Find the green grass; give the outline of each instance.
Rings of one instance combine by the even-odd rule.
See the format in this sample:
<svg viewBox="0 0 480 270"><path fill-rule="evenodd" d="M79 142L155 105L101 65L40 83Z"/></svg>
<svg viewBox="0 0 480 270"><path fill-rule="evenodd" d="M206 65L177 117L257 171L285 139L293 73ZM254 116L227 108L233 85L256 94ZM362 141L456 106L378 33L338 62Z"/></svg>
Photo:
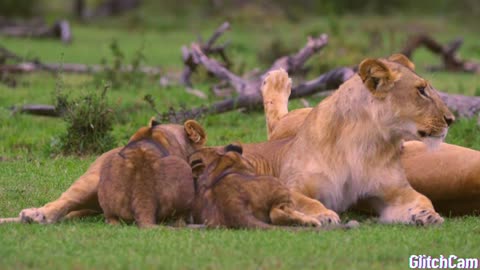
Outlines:
<svg viewBox="0 0 480 270"><path fill-rule="evenodd" d="M346 269L404 269L408 267L408 257L413 254L425 254L433 256L454 254L460 257L474 257L480 254L480 219L476 217L447 218L445 224L437 228L380 225L367 218L359 229L346 231L301 232L269 231L240 231L218 230L200 231L163 229L142 231L134 227L111 228L99 217L47 226L11 224L0 226L0 269L19 269L26 268L45 269L84 268L141 269ZM0 84L0 216L16 216L20 210L27 207L40 206L56 198L79 176L86 170L96 156L68 157L54 155L51 150L66 127L62 120L24 115L12 115L8 107L30 103L52 103L57 78L48 74L22 75L18 87L13 89ZM348 16L336 19L310 18L299 24L288 24L279 21L233 24L233 29L225 39L231 39L232 45L228 52L237 65L245 64L247 70L264 66L256 58L258 51L264 49L273 38L281 38L289 47L297 48L305 43L306 35L334 31L339 33L330 37L330 45L321 53L308 62L313 71L309 76L316 76L322 69L354 64L369 56L383 56L399 49L408 29L426 30L445 42L462 34L466 41L460 53L463 57L480 59L480 49L475 45L480 35L469 27L438 18L419 18L397 17L389 19L378 17L363 18ZM152 25L141 29L127 27L129 22L116 19L99 28L93 25L73 25L75 40L70 46L47 40L24 40L3 38L1 44L24 56L37 56L47 62L73 62L96 64L103 58L111 59L108 47L114 37L129 59L143 42L148 65L156 65L174 73L181 69L180 46L196 39L196 32L206 35L222 20L216 19L203 23L171 23L172 18L149 20ZM145 124L154 113L142 99L147 93L153 96L160 111L183 103L189 107L215 101L215 97L209 91L210 83L201 82L198 77L196 87L209 95L207 101L189 94L180 86L163 88L154 80L147 80L139 87L126 85L110 91L108 95L117 120L112 133L117 145L123 145L137 128ZM209 145L221 145L232 141L255 142L266 140L263 111L244 113L237 111L209 117L200 120L207 130ZM480 77L468 74L428 73L425 67L439 60L421 48L413 57L419 73L431 81L436 88L453 93L474 94L480 91ZM446 141L480 150L479 130L475 119L458 121L451 129ZM93 78L86 76L64 75L64 89L76 96L95 87ZM368 31L393 29L396 43L390 45L387 33L383 36L384 44L376 49L369 45ZM300 101L292 101L291 109L301 107ZM317 103L320 98L308 98L311 104Z"/></svg>
<svg viewBox="0 0 480 270"><path fill-rule="evenodd" d="M157 229L153 230L139 230L134 227L123 227L113 228L106 226L98 219L91 219L49 226L31 225L6 225L0 227L0 233L5 236L2 241L0 263L5 267L20 269L27 268L64 269L68 268L85 269L239 269L407 269L409 255L428 254L432 256L454 254L460 257L478 257L478 244L480 240L478 219L472 218L449 220L441 227L430 229L404 226L366 225L357 230L320 232L252 231L211 230L205 231Z"/></svg>

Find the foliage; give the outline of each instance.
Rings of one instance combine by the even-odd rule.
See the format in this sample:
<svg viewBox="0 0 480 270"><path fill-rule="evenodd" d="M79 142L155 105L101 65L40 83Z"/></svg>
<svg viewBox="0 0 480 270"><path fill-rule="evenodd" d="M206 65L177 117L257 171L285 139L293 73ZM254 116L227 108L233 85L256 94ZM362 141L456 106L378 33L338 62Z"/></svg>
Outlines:
<svg viewBox="0 0 480 270"><path fill-rule="evenodd" d="M106 94L108 86L105 86L102 92L92 91L83 96L76 98L71 98L62 92L58 92L56 96L56 108L62 113L64 121L68 124L66 133L60 136L60 148L63 154L75 154L79 155L98 154L110 150L115 144L111 132L113 128L114 118L111 110L108 105Z"/></svg>
<svg viewBox="0 0 480 270"><path fill-rule="evenodd" d="M106 59L102 59L102 65L106 67L105 71L99 73L96 77L97 84L100 82L106 81L115 89L116 89L123 85L133 86L135 88L140 87L144 80L145 75L140 69L145 60L144 49L143 43L134 53L134 54L128 66L126 59L125 52L121 49L117 40L112 40L109 46L110 51L113 59L110 65ZM127 67L129 70L125 70Z"/></svg>

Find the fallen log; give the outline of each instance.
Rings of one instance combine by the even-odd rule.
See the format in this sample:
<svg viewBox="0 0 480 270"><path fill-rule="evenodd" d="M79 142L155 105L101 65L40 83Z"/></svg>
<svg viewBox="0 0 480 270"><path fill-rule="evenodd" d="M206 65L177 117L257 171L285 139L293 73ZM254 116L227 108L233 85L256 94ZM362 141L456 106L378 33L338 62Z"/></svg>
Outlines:
<svg viewBox="0 0 480 270"><path fill-rule="evenodd" d="M54 73L62 72L65 73L92 74L106 71L110 68L105 66L99 65L91 65L71 63L50 63L28 62L23 62L16 64L8 64L0 65L0 72L17 73L31 73L35 72L44 71ZM130 65L126 65L121 67L119 71L125 73L134 72L132 71L139 72L153 76L161 74L162 70L158 67L154 67L144 66L136 68Z"/></svg>
<svg viewBox="0 0 480 270"><path fill-rule="evenodd" d="M60 117L62 113L58 111L55 106L51 105L37 104L28 104L21 106L12 108L13 113L21 113L35 115L39 116Z"/></svg>
<svg viewBox="0 0 480 270"><path fill-rule="evenodd" d="M309 38L305 46L296 53L291 55L282 57L275 61L270 68L258 75L246 79L233 73L226 67L207 55L198 43L192 43L189 49L182 49L189 52L191 62L194 63L195 68L199 65L203 66L206 70L221 80L227 82L238 93L238 97L230 97L206 107L202 107L194 108L188 111L183 110L173 118L172 110L159 116L162 119L178 119L183 122L182 115L192 115L215 114L221 113L241 108L253 109L262 105L262 98L260 92L261 83L266 75L269 71L282 68L292 75L300 70L308 59L327 45L328 41L328 37L325 33L316 38ZM353 70L348 68L341 68L326 73L316 79L299 85L292 90L292 98L299 98L320 91L334 89L338 87L344 80L354 74ZM213 42L206 42L211 45L219 35L214 33L213 38ZM225 26L221 29L228 28Z"/></svg>
<svg viewBox="0 0 480 270"><path fill-rule="evenodd" d="M0 46L0 73L29 73L43 71L54 73L62 72L67 73L92 74L107 71L110 67L99 65L91 65L71 63L44 63L36 59L25 59L5 48ZM119 71L125 73L134 72L140 72L152 76L160 75L163 71L158 67L152 67L146 66L134 67L131 65L125 65L120 68ZM15 62L14 64L7 64L8 61Z"/></svg>
<svg viewBox="0 0 480 270"><path fill-rule="evenodd" d="M469 118L479 114L480 110L480 97L472 96L467 96L456 94L449 94L438 91L441 98L445 103L450 110L460 117L465 117Z"/></svg>
<svg viewBox="0 0 480 270"><path fill-rule="evenodd" d="M51 38L60 39L64 43L70 43L72 40L72 33L70 25L67 20L58 20L53 25L49 26L42 23L34 25L30 23L20 24L17 23L13 24L4 24L4 26L0 26L0 34L11 37L41 38Z"/></svg>

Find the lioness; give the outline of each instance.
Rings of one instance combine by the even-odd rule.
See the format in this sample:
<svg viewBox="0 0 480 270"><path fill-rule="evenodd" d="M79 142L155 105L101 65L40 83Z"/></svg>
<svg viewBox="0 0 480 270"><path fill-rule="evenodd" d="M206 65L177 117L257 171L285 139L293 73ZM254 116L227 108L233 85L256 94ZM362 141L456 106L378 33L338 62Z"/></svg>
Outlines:
<svg viewBox="0 0 480 270"><path fill-rule="evenodd" d="M446 214L460 215L467 214L478 214L480 210L480 152L462 147L440 142L445 133L440 132L429 134L419 126L418 136L413 137L406 134L405 140L414 139L404 143L401 155L401 160L410 184L418 191L432 200L436 209ZM262 90L267 127L268 140L277 140L294 136L307 125L318 129L317 134L325 133L318 124L312 121L313 117L306 117L315 109L307 108L288 111L288 99L291 92L291 81L286 73L282 71L273 71L265 81ZM421 98L426 101L430 100L430 104L416 107L406 100L398 100L399 106L409 106L406 108L421 117L424 110L441 103L434 89L429 87L417 89L417 95L408 99ZM414 72L415 66L409 59L399 53L391 56L388 60L404 66L399 71L401 76L406 80L410 79L414 82L420 79ZM423 115L426 125L440 128L453 121L451 114L447 112L443 123L441 117L433 118L429 114ZM362 87L362 82L354 77L348 85L353 89ZM393 86L409 92L408 86L400 82ZM435 151L431 151L432 145L440 144ZM374 202L370 207L377 207ZM336 129L330 126L327 130ZM413 141L419 137L421 141ZM351 82L357 82L353 86ZM362 203L363 207L368 206Z"/></svg>
<svg viewBox="0 0 480 270"><path fill-rule="evenodd" d="M258 176L249 162L242 157L242 147L238 145L229 145L222 149L212 148L204 148L193 153L189 158L196 184L195 199L193 213L195 223L204 224L209 227L244 228L255 228L266 229L273 228L272 224L276 225L291 226L295 225L304 226L321 226L320 221L295 210L289 189L272 176Z"/></svg>
<svg viewBox="0 0 480 270"><path fill-rule="evenodd" d="M289 96L289 79L280 72L272 72L263 85L263 92L276 93L271 100L264 95L267 116L269 120L269 108L284 108L277 124L273 125L276 133L285 122L284 129L289 135L259 144L244 145L244 155L260 173L277 176L283 175L280 180L296 190L291 193L296 206L303 212L317 214L321 222L338 221L338 217L334 212L327 209L316 199L324 196L317 183L324 183L325 176L314 171L331 161L341 174L341 161L333 159L326 160L318 138L331 138L333 143L325 151L335 151L335 147L350 137L353 143L358 135L366 135L367 131L381 132L386 127L357 123L359 134L351 135L346 133L345 126L335 122L328 126L319 116L320 110L338 100L332 96L327 103L322 102L314 109L305 109L288 113L287 106L288 99L280 96ZM406 143L402 152L397 152L399 145L386 149L396 158L401 157L405 172L411 184L415 186L422 183L422 192L434 196L436 201L442 203L447 211L455 213L471 213L480 208L480 152L442 143L438 151L430 152L420 143L412 144ZM365 110L379 109L378 113L382 116L379 105L383 102L397 103L386 116L396 109L416 114L419 121L423 119L425 124L439 124L445 127L452 118L443 119L443 112L433 119L427 114L421 114L426 109L441 112L444 105L438 102L438 97L430 86L417 88L425 81L415 73L405 57L396 56L387 60L371 60L363 64L377 64L368 69L366 65L361 69L361 73L354 76L340 87L341 93L346 101L353 92L364 93L373 101L363 107L359 105L354 106L362 111L356 116L361 120L368 115ZM115 149L99 157L81 177L58 199L42 207L23 210L20 215L22 221L32 221L46 223L55 222L76 210L89 209L98 204L96 195L100 169L106 157L117 153L120 149ZM402 222L412 222L408 213L414 209L407 207L408 201L428 206L427 216L419 217L421 221L430 214L434 217L432 221L441 221L426 198L415 192L404 179L397 182L404 187L396 190L405 192L387 193L373 201L385 221L398 220L387 213L397 213ZM385 164L386 158L378 162L370 160L371 148L362 149L359 142L350 153L357 153L359 161L365 154L367 160L377 168L388 165L386 173L392 164ZM336 195L346 195L352 191L351 181L346 181L343 186L333 182L325 188L332 188L331 192ZM186 146L196 142L203 132L199 133L186 127L181 137L187 138L182 145ZM328 203L340 209L355 201L342 196L329 198L327 194ZM373 181L374 186L366 185L367 188L384 188L396 180L385 174L384 181ZM296 169L289 164L291 159L300 158L304 155L303 163ZM333 139L338 135L341 126L343 136L337 141ZM402 175L401 167L393 176ZM287 176L289 170L293 181L283 177ZM351 180L354 175L347 175L343 179ZM409 131L415 133L415 125L406 125L414 128ZM299 118L287 123L286 119L295 119L295 115ZM421 130L423 135L429 135L426 130ZM414 210L422 213L421 206ZM362 197L370 194L353 194ZM388 122L379 123L392 127ZM445 164L442 168L438 169L438 164ZM364 187L356 187L361 191L365 191ZM360 167L353 168L357 174ZM305 178L304 173L313 172ZM372 172L368 166L367 174ZM399 201L391 200L398 197ZM387 77L377 77L383 74Z"/></svg>
<svg viewBox="0 0 480 270"><path fill-rule="evenodd" d="M312 198L318 199L328 208L338 212L346 210L360 199L371 198L383 222L395 222L428 224L444 222L442 218L436 213L429 199L417 192L409 185L400 161L401 141L406 138L422 139L434 143L440 143L447 133L448 127L453 121L454 117L428 82L415 74L404 57L395 55L388 59L366 59L359 64L359 72L345 83L334 93L323 101L310 112L294 137L290 138L278 152L289 153L282 156L281 167L278 173L280 179L293 189ZM274 102L269 100L269 91L278 90L277 86L270 85L279 81L288 82L288 75L280 70L266 78L262 89L267 116ZM272 124L267 124L271 130ZM320 207L319 214L323 211Z"/></svg>
<svg viewBox="0 0 480 270"><path fill-rule="evenodd" d="M155 133L155 140L148 138L143 138L131 141L118 154L108 157L100 173L100 181L98 189L98 199L107 223L112 224L118 224L120 219L127 222L134 221L140 228L152 227L161 222L179 220L189 220L194 194L192 172L181 149L180 145L172 145L178 142L163 135L161 130L154 131L156 125L153 121L150 130L141 129L136 135L143 132L150 133Z"/></svg>

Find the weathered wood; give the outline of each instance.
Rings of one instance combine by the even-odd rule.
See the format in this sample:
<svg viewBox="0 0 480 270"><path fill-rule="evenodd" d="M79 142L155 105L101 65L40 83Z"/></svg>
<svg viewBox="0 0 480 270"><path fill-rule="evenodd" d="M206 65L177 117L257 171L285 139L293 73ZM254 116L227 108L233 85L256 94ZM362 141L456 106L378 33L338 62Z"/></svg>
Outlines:
<svg viewBox="0 0 480 270"><path fill-rule="evenodd" d="M0 73L29 73L41 71L45 71L55 73L61 72L66 73L84 73L86 74L103 72L109 69L108 67L100 65L90 65L71 63L43 63L35 59L25 59L5 48L0 46ZM136 68L130 65L125 65L120 68L120 72L128 73L134 71L153 76L159 75L162 73L162 69L155 67L143 66ZM4 64L9 60L16 63L14 64Z"/></svg>
<svg viewBox="0 0 480 270"><path fill-rule="evenodd" d="M100 65L90 65L70 63L46 63L26 62L22 62L24 63L14 64L0 65L0 72L19 73L29 73L41 71L45 71L54 73L61 72L66 73L70 73L89 74L102 72L110 68ZM143 73L152 76L161 74L162 70L160 68L144 66L134 69L131 65L121 66L120 72L127 73L135 71Z"/></svg>
<svg viewBox="0 0 480 270"><path fill-rule="evenodd" d="M48 26L42 23L38 25L25 24L19 25L20 24L15 24L0 26L0 34L7 36L14 37L40 38L56 38L60 40L65 43L70 43L72 40L72 34L70 25L67 20L60 20L56 22L51 26Z"/></svg>
<svg viewBox="0 0 480 270"><path fill-rule="evenodd" d="M463 40L460 38L452 41L445 46L441 44L435 40L431 37L425 34L421 34L419 35L413 36L408 40L406 46L401 52L408 57L412 57L413 52L418 48L423 46L433 53L439 55L442 60L443 66L439 67L431 67L430 70L444 70L457 72L480 73L480 63L475 62L467 60L463 60L458 56L457 52L463 43Z"/></svg>
<svg viewBox="0 0 480 270"><path fill-rule="evenodd" d="M223 62L223 66L228 68L231 64L230 60L226 55L225 50L229 43L228 42L222 45L214 46L215 42L220 38L222 34L230 29L230 24L227 22L225 22L217 28L212 35L207 41L206 43L203 43L201 37L198 38L198 42L194 43L190 47L194 46L198 46L202 52L206 55L219 55ZM199 64L196 60L191 49L186 46L182 46L181 50L182 52L182 57L184 64L184 69L180 78L180 83L188 87L193 87L191 80L191 76L196 69Z"/></svg>
<svg viewBox="0 0 480 270"><path fill-rule="evenodd" d="M472 117L476 115L480 112L480 97L472 96L467 96L455 94L448 94L443 92L439 92L439 94L442 99L449 108L460 117Z"/></svg>
<svg viewBox="0 0 480 270"><path fill-rule="evenodd" d="M260 96L260 85L264 77L268 72L268 71L282 68L292 75L297 71L302 68L306 61L314 54L326 46L328 42L328 37L325 33L316 38L309 38L306 45L296 53L291 55L282 57L276 61L274 63L269 69L260 76L246 80L228 70L214 59L209 58L203 51L199 45L195 43L192 44L190 51L195 62L201 65L218 78L227 81L236 91L239 95L256 96Z"/></svg>
<svg viewBox="0 0 480 270"><path fill-rule="evenodd" d="M18 107L13 107L12 109L14 113L22 113L41 116L57 117L61 116L61 112L57 111L56 107L51 105L37 104L28 104Z"/></svg>

